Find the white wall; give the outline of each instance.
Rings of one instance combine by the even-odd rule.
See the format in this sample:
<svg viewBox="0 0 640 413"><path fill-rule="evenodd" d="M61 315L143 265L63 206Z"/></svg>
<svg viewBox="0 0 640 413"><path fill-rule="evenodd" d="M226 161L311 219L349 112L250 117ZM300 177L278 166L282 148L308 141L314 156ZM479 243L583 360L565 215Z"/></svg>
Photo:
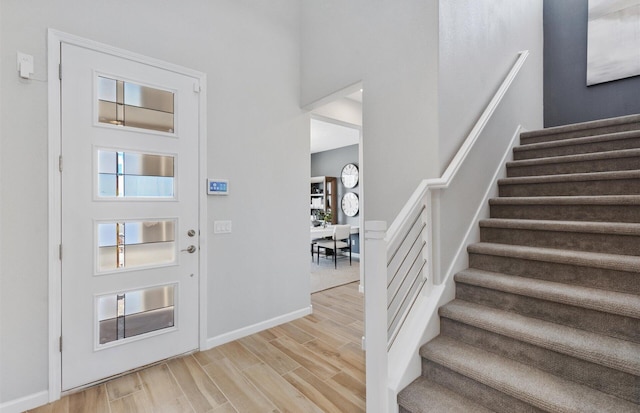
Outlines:
<svg viewBox="0 0 640 413"><path fill-rule="evenodd" d="M543 127L543 45L542 0L462 0L455 2L442 1L440 7L440 72L439 83L440 105L440 139L439 150L443 168L447 166L518 57L517 52L529 49L530 55L505 100L474 147L471 155L448 190L443 190L440 202L440 259L442 272L448 269L469 226L477 225L472 220L487 187L491 182L493 172L518 125L528 129L537 129Z"/></svg>
<svg viewBox="0 0 640 413"><path fill-rule="evenodd" d="M313 114L332 119L352 125L362 126L362 103L346 98L341 98L313 110Z"/></svg>
<svg viewBox="0 0 640 413"><path fill-rule="evenodd" d="M347 2L339 0L305 0L302 9L302 79L301 102L306 105L362 80L364 90L363 103L363 164L365 203L365 220L380 219L391 221L422 179L434 176L438 169L437 134L438 130L437 93L438 1L406 0L400 5L393 1L352 0Z"/></svg>
<svg viewBox="0 0 640 413"><path fill-rule="evenodd" d="M0 371L4 371L4 363L1 355L5 353L4 348L5 344L4 335L2 334L5 317L3 316L6 312L2 310L4 283L3 279L2 262L3 260L1 252L0 255ZM0 188L4 188L3 187L2 165L3 161L2 151L3 145L1 144L3 119L2 112L3 103L1 98L0 100ZM3 201L3 191L0 189L0 251L3 251L2 245L3 243L3 220L1 216ZM0 29L0 61L4 60L1 46L3 34ZM3 81L2 76L0 76L0 96L4 96ZM0 403L2 399L3 389L2 381L0 381ZM0 7L0 28L2 21L2 7Z"/></svg>
<svg viewBox="0 0 640 413"><path fill-rule="evenodd" d="M468 266L467 244L479 241L479 228L477 220L489 216L488 198L498 196L495 181L505 175L504 159L510 156L511 144L518 141L516 133L519 125L531 129L542 127L542 2L538 0L463 0L440 2L440 62L439 85L440 110L439 114L440 128L439 150L442 172L447 166L494 94L517 58L517 51L528 49L530 54L523 67L488 122L448 188L434 193L434 260L440 271L433 278L445 284L425 291L415 304L406 324L411 327L402 332L390 354L392 360L390 386L394 390L401 390L420 374L420 359L416 355L420 346L438 335L440 330L437 308L452 300L455 295L454 274Z"/></svg>
<svg viewBox="0 0 640 413"><path fill-rule="evenodd" d="M48 390L47 213L47 128L46 29L52 28L205 72L208 78L208 175L231 180L229 197L208 198L208 222L201 223L208 236L208 314L207 337L212 338L309 307L308 222L309 121L299 108L300 61L299 6L296 0L218 0L212 1L126 0L34 0L30 1L2 0L0 7L0 129L1 225L0 276L2 287L0 294L0 404ZM36 69L34 81L19 80L14 60L18 50L35 56ZM233 220L233 234L213 235L213 220ZM273 231L274 224L284 226L284 230Z"/></svg>
<svg viewBox="0 0 640 413"><path fill-rule="evenodd" d="M440 42L439 111L440 133L439 151L441 162L441 172L444 171L516 59L517 51L528 49L531 54L526 65L535 67L535 72L531 74L530 83L526 98L530 101L531 110L530 119L535 120L531 127L542 127L542 65L543 53L542 0L460 0L455 2L440 1Z"/></svg>

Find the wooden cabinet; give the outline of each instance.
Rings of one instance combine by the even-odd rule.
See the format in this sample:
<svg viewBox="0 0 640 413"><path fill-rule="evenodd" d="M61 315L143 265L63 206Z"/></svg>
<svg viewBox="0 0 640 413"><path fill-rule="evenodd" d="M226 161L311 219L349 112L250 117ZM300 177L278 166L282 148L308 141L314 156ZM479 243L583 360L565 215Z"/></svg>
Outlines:
<svg viewBox="0 0 640 413"><path fill-rule="evenodd" d="M312 219L322 220L322 213L331 213L331 219L326 222L337 223L338 208L337 201L337 179L334 177L321 176L319 177L312 177L310 182L310 209Z"/></svg>

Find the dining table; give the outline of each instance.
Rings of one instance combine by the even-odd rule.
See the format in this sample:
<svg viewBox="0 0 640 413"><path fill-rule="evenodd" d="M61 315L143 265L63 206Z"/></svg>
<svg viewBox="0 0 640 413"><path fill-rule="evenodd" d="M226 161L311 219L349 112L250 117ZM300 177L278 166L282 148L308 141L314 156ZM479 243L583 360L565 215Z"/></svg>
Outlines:
<svg viewBox="0 0 640 413"><path fill-rule="evenodd" d="M316 227L310 227L310 240L313 241L319 239L330 237L333 235L333 226L329 225L325 227L320 226ZM351 234L359 234L359 226L351 226Z"/></svg>

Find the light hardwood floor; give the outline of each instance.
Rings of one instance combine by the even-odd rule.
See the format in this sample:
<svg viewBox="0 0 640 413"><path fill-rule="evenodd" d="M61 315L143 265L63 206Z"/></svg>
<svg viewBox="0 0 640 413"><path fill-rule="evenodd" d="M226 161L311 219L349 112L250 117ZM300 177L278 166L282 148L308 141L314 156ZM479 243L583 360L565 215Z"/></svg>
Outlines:
<svg viewBox="0 0 640 413"><path fill-rule="evenodd" d="M353 413L365 411L365 357L360 345L363 332L363 297L358 291L358 283L354 283L312 294L313 314L303 318L203 352L171 360L64 397L60 401L29 411L35 413L69 413L84 412L109 413L132 412L205 412L209 413L250 412L324 412Z"/></svg>

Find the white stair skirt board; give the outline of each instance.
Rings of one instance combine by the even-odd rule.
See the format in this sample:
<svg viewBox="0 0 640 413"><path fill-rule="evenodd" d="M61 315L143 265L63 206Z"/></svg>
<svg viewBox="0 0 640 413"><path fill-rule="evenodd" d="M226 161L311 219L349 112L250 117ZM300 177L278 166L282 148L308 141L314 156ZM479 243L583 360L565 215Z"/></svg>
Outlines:
<svg viewBox="0 0 640 413"><path fill-rule="evenodd" d="M321 252L320 263L318 266L316 256L314 253L314 261L310 264L311 272L311 293L313 293L321 291L360 280L360 264L358 259L352 255L352 266L349 265L349 259L348 255L338 256L337 270L334 266L334 262L331 256L325 258Z"/></svg>

